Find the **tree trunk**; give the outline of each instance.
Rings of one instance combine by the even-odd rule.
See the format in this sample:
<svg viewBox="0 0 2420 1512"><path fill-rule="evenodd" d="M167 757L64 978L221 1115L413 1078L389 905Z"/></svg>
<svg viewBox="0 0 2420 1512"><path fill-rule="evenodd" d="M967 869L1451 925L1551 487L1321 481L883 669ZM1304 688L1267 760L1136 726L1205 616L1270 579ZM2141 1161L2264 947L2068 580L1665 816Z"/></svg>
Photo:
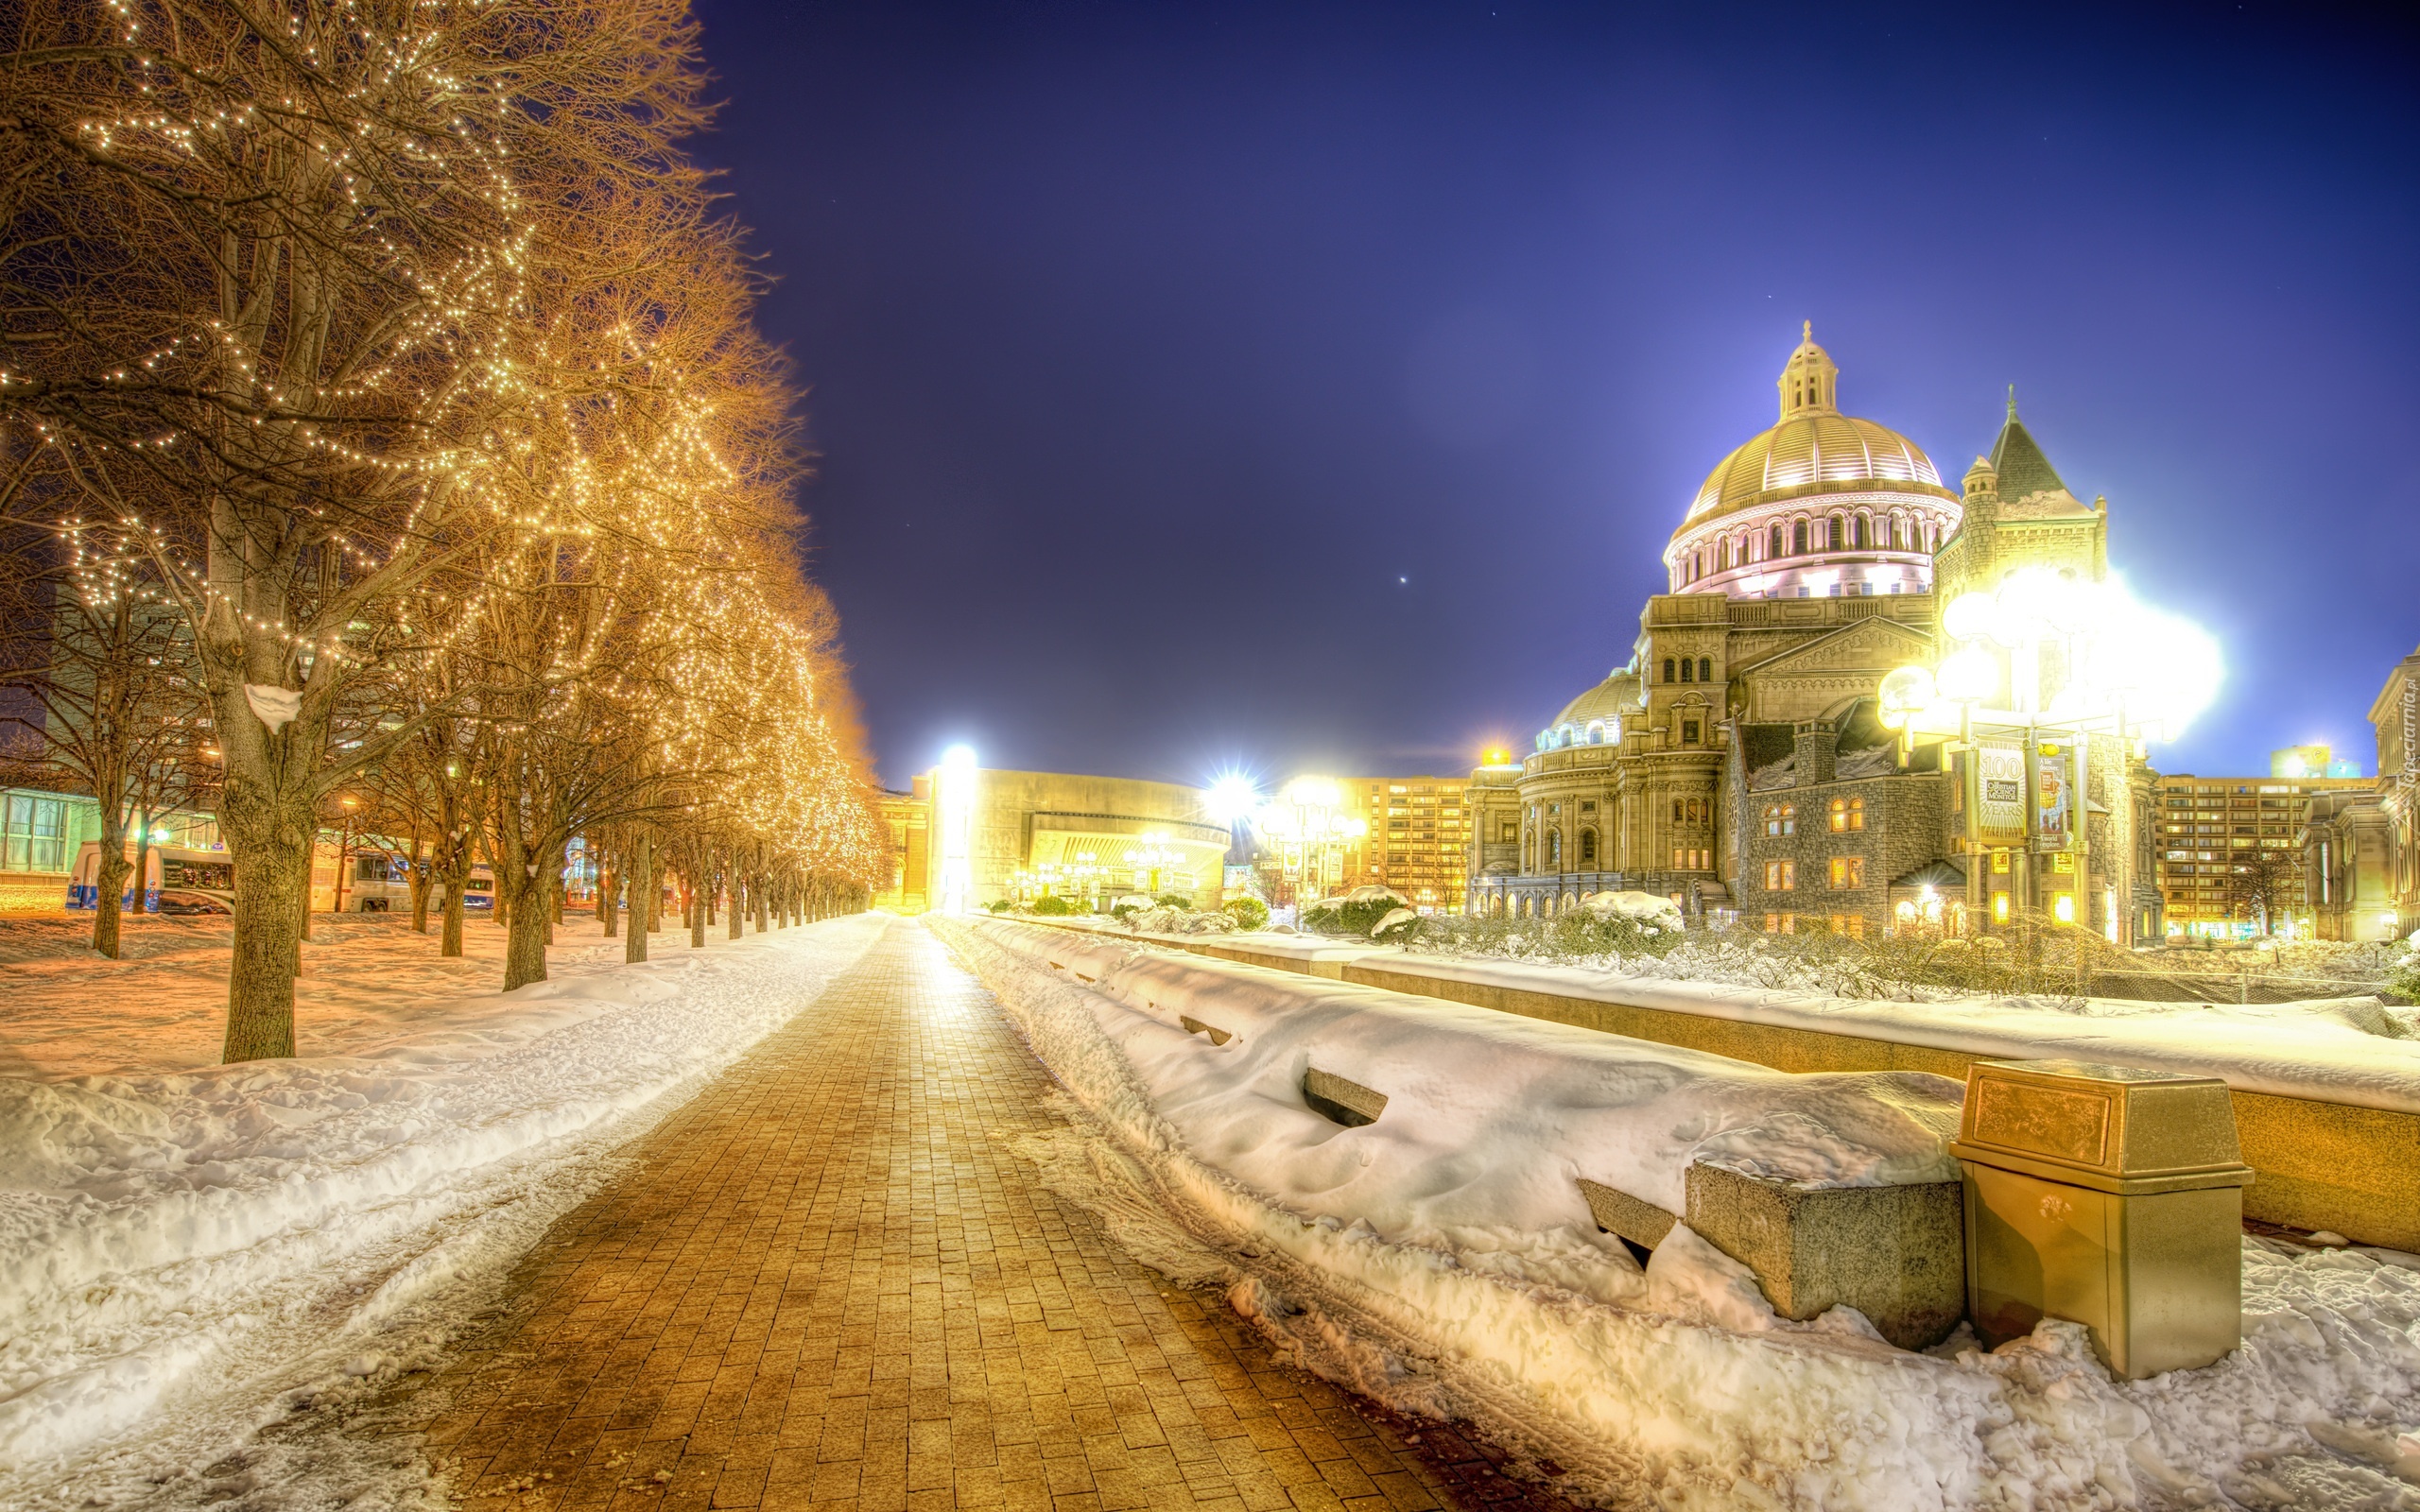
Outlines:
<svg viewBox="0 0 2420 1512"><path fill-rule="evenodd" d="M600 866L598 881L596 908L599 915L604 937L611 938L617 936L620 913L619 893L622 882L618 867Z"/></svg>
<svg viewBox="0 0 2420 1512"><path fill-rule="evenodd" d="M148 913L149 890L147 885L149 858L153 849L149 836L151 827L147 816L138 816L135 854L131 867L131 911L138 915Z"/></svg>
<svg viewBox="0 0 2420 1512"><path fill-rule="evenodd" d="M242 828L256 832L236 843L233 937L229 981L229 1019L222 1058L228 1063L294 1055L294 987L313 863L316 830L306 807L298 813L260 816Z"/></svg>
<svg viewBox="0 0 2420 1512"><path fill-rule="evenodd" d="M756 931L759 935L769 932L770 927L770 905L769 889L760 876L752 881L751 891L754 906Z"/></svg>
<svg viewBox="0 0 2420 1512"><path fill-rule="evenodd" d="M97 844L95 881L95 917L92 943L95 952L110 959L120 958L122 947L121 897L130 868L125 856L125 822L122 816L112 822L105 806L102 811L102 829Z"/></svg>
<svg viewBox="0 0 2420 1512"><path fill-rule="evenodd" d="M735 864L726 869L728 895L726 902L728 920L728 938L735 939L742 938L744 923L743 895L741 879Z"/></svg>
<svg viewBox="0 0 2420 1512"><path fill-rule="evenodd" d="M299 927L296 959L298 974L300 970L299 944L313 940L312 890L316 873L316 843L317 830L315 825L309 833L310 838L306 848L297 913Z"/></svg>
<svg viewBox="0 0 2420 1512"><path fill-rule="evenodd" d="M693 949L702 949L705 942L708 889L703 884L692 879L688 918L690 928L690 944Z"/></svg>
<svg viewBox="0 0 2420 1512"><path fill-rule="evenodd" d="M652 873L652 838L643 833L638 837L634 853L626 859L634 892L631 902L631 919L626 936L625 963L642 962L648 959L648 943L650 903L648 898L637 890L644 887Z"/></svg>
<svg viewBox="0 0 2420 1512"><path fill-rule="evenodd" d="M544 877L529 878L526 868L515 868L510 885L514 892L508 933L504 983L506 992L547 978L546 949L549 921L542 892L544 885ZM500 870L498 874L498 904L501 909L508 881Z"/></svg>
<svg viewBox="0 0 2420 1512"><path fill-rule="evenodd" d="M441 957L458 958L463 955L463 928L465 909L463 879L459 875L446 879L441 919Z"/></svg>
<svg viewBox="0 0 2420 1512"><path fill-rule="evenodd" d="M422 840L415 833L408 865L408 875L411 896L413 932L423 935L429 933L431 877Z"/></svg>

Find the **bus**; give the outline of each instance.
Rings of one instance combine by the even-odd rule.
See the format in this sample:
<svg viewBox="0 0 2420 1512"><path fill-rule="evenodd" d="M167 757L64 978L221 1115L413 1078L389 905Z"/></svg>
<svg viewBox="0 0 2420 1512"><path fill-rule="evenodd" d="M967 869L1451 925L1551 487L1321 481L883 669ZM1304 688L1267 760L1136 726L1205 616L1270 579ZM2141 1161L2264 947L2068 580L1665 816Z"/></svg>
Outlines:
<svg viewBox="0 0 2420 1512"><path fill-rule="evenodd" d="M223 850L207 850L167 846L152 846L147 853L144 881L146 908L158 912L163 892L196 894L232 909L233 892L233 857ZM93 910L98 905L99 844L87 840L80 848L69 884L66 905L70 910ZM121 898L121 907L131 911L136 905L132 877ZM128 861L134 860L129 846Z"/></svg>
<svg viewBox="0 0 2420 1512"><path fill-rule="evenodd" d="M353 913L408 912L411 907L410 861L383 850L354 850L343 898L343 911ZM475 864L465 880L463 902L466 912L493 912L494 901L493 869L485 864ZM433 913L441 910L442 895L432 894L428 902Z"/></svg>

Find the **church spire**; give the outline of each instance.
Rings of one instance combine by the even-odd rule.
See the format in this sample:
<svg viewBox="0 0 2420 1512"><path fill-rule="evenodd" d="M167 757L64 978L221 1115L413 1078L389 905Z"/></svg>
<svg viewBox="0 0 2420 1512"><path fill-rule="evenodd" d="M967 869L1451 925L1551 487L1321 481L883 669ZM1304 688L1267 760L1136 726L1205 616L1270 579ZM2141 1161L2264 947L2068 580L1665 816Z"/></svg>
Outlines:
<svg viewBox="0 0 2420 1512"><path fill-rule="evenodd" d="M1837 367L1823 349L1812 340L1811 320L1802 323L1802 343L1792 352L1777 383L1780 398L1780 417L1784 421L1796 415L1807 413L1837 414Z"/></svg>

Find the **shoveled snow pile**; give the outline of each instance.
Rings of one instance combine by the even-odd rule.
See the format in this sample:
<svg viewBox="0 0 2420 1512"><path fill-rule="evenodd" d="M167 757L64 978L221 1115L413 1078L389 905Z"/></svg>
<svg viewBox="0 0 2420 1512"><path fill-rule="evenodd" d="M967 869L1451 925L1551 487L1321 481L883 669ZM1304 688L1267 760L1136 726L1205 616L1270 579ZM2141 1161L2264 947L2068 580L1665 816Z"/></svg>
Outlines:
<svg viewBox="0 0 2420 1512"><path fill-rule="evenodd" d="M355 1053L156 1074L0 1082L0 1504L95 1503L195 1472L320 1382L377 1375L408 1349L416 1307L440 1290L506 1264L601 1178L609 1151L677 1106L710 1075L812 1002L882 931L881 918L857 916L689 952L684 941L658 948L659 959L459 1001L430 1016L438 1026Z"/></svg>
<svg viewBox="0 0 2420 1512"><path fill-rule="evenodd" d="M1745 1269L1679 1226L1642 1269L1589 1221L1572 1181L1583 1175L1678 1209L1685 1162L1705 1157L1785 1178L1848 1185L1945 1175L1940 1138L1956 1115L1956 1085L1917 1075L1809 1077L1442 1003L1008 922L934 923L994 989L1073 1100L1065 1148L1034 1148L1048 1180L1097 1204L1133 1251L1183 1280L1224 1283L1234 1303L1311 1366L1404 1409L1475 1418L1509 1444L1566 1469L1558 1488L1612 1505L1847 1508L2407 1505L2420 1425L2420 1275L2369 1255L2245 1242L2245 1347L2213 1367L2120 1385L2096 1363L2081 1328L2056 1321L1989 1355L1964 1332L1925 1355L1893 1349L1846 1308L1806 1324L1778 1319ZM1310 1109L1298 1089L1312 1067L1388 1095L1376 1123L1346 1128Z"/></svg>

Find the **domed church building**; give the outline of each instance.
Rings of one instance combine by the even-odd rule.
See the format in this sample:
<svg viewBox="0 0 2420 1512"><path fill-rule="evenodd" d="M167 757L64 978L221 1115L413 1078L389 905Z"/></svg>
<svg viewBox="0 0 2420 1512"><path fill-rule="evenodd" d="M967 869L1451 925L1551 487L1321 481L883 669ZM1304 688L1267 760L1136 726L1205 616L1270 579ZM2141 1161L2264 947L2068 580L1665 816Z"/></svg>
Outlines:
<svg viewBox="0 0 2420 1512"><path fill-rule="evenodd" d="M1895 736L1878 723L1875 693L1886 672L1934 660L1937 571L1973 581L1979 562L2060 560L2097 578L2105 571L2105 507L2077 505L2012 409L1990 459L1979 458L1965 493L1945 486L1931 458L1907 436L1840 410L1837 368L1807 328L1778 377L1779 420L1720 460L1693 498L1663 555L1671 591L1648 600L1627 662L1570 701L1535 737L1530 753L1478 768L1471 789L1470 910L1530 916L1559 914L1591 892L1633 887L1677 898L1687 911L1729 914L1751 927L1789 931L1809 922L1858 935L1917 912L1954 926L1988 898L1968 894L1961 801L1940 745L1917 746L1903 761ZM2002 470L2026 475L2025 507L2003 507L1994 480ZM2122 851L2094 850L2115 867L2134 852L2130 824ZM1983 507L1968 530L1969 494ZM2136 899L2130 875L2115 896Z"/></svg>

